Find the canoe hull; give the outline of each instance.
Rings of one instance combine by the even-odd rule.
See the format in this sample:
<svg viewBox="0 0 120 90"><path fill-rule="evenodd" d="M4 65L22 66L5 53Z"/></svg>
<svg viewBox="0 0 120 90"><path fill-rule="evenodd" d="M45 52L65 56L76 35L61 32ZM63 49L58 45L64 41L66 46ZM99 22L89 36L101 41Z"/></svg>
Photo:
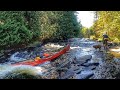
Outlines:
<svg viewBox="0 0 120 90"><path fill-rule="evenodd" d="M22 62L14 64L11 65L27 65L36 66L40 64L42 64L47 61L50 61L62 55L67 52L70 48L70 47L69 43L64 49L60 51L49 57L41 59L42 60L34 61L30 61Z"/></svg>

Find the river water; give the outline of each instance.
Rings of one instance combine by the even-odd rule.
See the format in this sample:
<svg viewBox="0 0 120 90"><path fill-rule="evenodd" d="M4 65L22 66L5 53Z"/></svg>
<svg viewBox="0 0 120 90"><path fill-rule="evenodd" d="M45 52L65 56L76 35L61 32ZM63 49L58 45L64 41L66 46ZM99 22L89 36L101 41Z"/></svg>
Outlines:
<svg viewBox="0 0 120 90"><path fill-rule="evenodd" d="M80 72L79 73L77 72L73 74L75 75L73 75L75 79L91 79L89 78L95 79L97 78L93 78L98 76L95 76L96 71L99 66L104 62L104 51L102 46L102 49L100 51L95 49L94 47L93 49L93 45L96 45L101 44L101 43L94 41L84 38L80 39L82 38L73 38L69 40L70 45L70 49L69 52L63 55L57 59L55 60L58 60L60 62L67 60L74 60L74 58L78 59L84 57L85 57L84 59L86 60L85 58L88 58L88 56L90 56L93 58L88 59L83 65L79 63L78 63L80 66L78 68ZM4 73L8 72L9 70L9 72L16 71L22 71L20 70L17 68L19 67L12 69L7 69L11 67L10 66L6 67L8 66L5 67L5 65L9 65L14 62L15 62L15 61L9 59L12 57L12 58L16 58L17 57L13 57L19 52L15 52L13 56L13 53L10 57L5 58L8 59L7 62L2 63L2 65L0 65L0 69L1 71L0 75L5 75ZM38 74L39 72L39 75L44 75L41 73L46 72L50 72L46 69L51 68L55 68L50 62L45 65L49 65L48 66L44 68L45 64L34 67L30 67L28 65L28 70L34 74ZM55 48L62 47L64 46L60 45L56 45L55 43L53 43L49 45L52 45L52 47L57 47ZM24 59L21 57L16 59L16 62L19 61L24 60L25 58ZM24 68L22 70L25 68L26 69L27 67L20 66ZM59 75L56 75L57 78L59 78ZM72 67L72 64L68 65L71 67ZM54 73L58 74L56 70ZM28 52L24 51L22 51L26 53ZM67 74L63 74L66 75L67 77ZM67 67L66 67L66 68L70 69ZM80 62L82 62L81 60ZM4 67L6 68L3 68ZM34 68L34 71L33 69ZM37 72L34 72L35 71Z"/></svg>

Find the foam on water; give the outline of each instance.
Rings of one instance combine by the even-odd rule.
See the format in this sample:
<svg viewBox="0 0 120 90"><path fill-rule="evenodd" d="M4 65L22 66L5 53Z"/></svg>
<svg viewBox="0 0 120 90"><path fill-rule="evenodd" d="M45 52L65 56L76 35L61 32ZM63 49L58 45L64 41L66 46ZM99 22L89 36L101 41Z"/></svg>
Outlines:
<svg viewBox="0 0 120 90"><path fill-rule="evenodd" d="M19 54L19 52L14 53L10 58L10 61L16 61L17 62L26 60L26 59L21 57L17 57L15 56Z"/></svg>
<svg viewBox="0 0 120 90"><path fill-rule="evenodd" d="M4 79L5 77L11 73L13 74L11 75L16 75L20 73L25 73L36 76L37 75L38 76L39 75L40 77L45 70L43 67L35 67L27 65L11 66L12 65L0 65L0 79Z"/></svg>
<svg viewBox="0 0 120 90"><path fill-rule="evenodd" d="M70 47L70 49L81 49L81 47L77 46L75 47Z"/></svg>
<svg viewBox="0 0 120 90"><path fill-rule="evenodd" d="M65 47L60 45L56 45L52 43L50 44L48 44L44 46L49 46L55 48L60 48Z"/></svg>

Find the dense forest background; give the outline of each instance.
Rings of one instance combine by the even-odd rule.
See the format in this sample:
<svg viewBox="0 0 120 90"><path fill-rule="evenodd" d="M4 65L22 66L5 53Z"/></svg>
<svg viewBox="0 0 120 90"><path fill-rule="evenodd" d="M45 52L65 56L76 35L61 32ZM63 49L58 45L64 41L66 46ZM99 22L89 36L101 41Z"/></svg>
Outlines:
<svg viewBox="0 0 120 90"><path fill-rule="evenodd" d="M74 11L0 11L0 47L8 47L15 46L23 44L27 44L32 43L36 41L44 42L45 41L53 41L66 40L69 38L73 37L77 37L80 35L80 31L82 27L80 23L77 21L76 12Z"/></svg>
<svg viewBox="0 0 120 90"><path fill-rule="evenodd" d="M75 11L0 11L0 48L15 46L21 45L23 44L27 45L28 44L33 43L36 41L43 42L56 41L56 42L60 40L66 40L70 38L77 37L83 37L101 41L102 40L102 36L106 31L109 36L111 41L119 43L120 39L120 11L95 11L94 14L95 15L94 22L93 26L89 27L91 28L83 27L81 24L77 19L77 12Z"/></svg>

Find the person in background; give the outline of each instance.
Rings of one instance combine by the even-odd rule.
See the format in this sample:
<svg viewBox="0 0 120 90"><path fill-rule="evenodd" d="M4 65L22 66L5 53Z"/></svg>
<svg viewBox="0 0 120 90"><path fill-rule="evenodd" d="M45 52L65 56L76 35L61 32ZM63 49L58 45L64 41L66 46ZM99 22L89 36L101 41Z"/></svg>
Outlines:
<svg viewBox="0 0 120 90"><path fill-rule="evenodd" d="M109 38L106 32L103 34L103 43L104 49L108 49L108 42Z"/></svg>

